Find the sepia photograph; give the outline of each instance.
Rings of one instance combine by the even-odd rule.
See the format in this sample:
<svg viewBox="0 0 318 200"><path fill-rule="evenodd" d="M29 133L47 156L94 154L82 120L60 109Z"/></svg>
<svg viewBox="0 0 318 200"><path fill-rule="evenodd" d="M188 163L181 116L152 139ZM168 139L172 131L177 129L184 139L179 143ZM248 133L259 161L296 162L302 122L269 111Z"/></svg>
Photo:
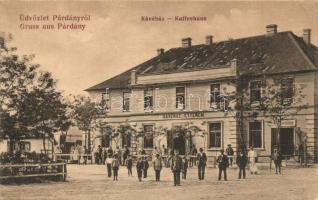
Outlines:
<svg viewBox="0 0 318 200"><path fill-rule="evenodd" d="M296 1L111 1L0 1L0 200L109 200L211 200L282 200L318 200L318 99L318 0Z"/></svg>

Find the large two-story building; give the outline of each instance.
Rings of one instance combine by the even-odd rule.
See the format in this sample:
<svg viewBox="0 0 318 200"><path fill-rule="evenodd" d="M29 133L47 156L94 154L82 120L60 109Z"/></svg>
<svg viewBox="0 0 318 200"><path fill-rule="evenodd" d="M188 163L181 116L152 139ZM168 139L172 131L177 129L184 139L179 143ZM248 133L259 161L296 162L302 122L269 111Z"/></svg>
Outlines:
<svg viewBox="0 0 318 200"><path fill-rule="evenodd" d="M306 144L311 161L317 160L318 152L318 112L317 108L318 98L318 48L311 43L311 29L305 29L301 38L290 31L282 32L277 32L277 25L267 25L265 35L249 37L218 42L213 41L213 36L206 36L204 44L192 45L190 37L182 39L181 47L173 48L167 51L159 48L156 56L145 62L101 83L91 87L86 90L96 102L104 101L108 112L103 119L105 126L116 128L124 124L128 125L138 133L143 132L142 137L132 136L125 136L115 144L106 133L99 141L102 146L126 145L132 148L133 154L139 149L151 150L164 145L172 149L177 149L182 153L188 152L192 143L198 148L202 147L210 155L216 155L220 149L225 149L229 143L236 151L243 143L247 146L252 146L262 155L269 155L274 145L279 145L284 154L293 154L301 144ZM270 113L266 112L260 112L260 105L266 94L265 89L271 82L286 94L282 97L282 103L288 103L289 107L297 111L283 117L279 127L276 126ZM239 97L243 92L247 98L241 100L251 105L251 115L238 117L237 103L226 96L233 94ZM300 88L303 97L300 101L296 101L296 88ZM301 109L297 110L297 106L307 105ZM181 134L185 129L187 134ZM261 114L254 115L254 111Z"/></svg>

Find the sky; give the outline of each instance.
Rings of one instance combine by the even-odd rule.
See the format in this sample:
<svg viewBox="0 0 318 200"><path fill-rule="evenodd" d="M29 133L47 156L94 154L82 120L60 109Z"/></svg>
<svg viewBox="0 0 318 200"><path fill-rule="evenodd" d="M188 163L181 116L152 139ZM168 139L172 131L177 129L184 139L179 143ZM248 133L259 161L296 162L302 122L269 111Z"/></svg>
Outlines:
<svg viewBox="0 0 318 200"><path fill-rule="evenodd" d="M11 33L14 39L10 42L10 46L17 46L19 54L35 54L34 62L40 64L42 70L50 71L58 81L57 88L67 94L86 94L83 90L114 76L157 55L156 48L168 49L181 46L181 38L191 37L193 45L205 43L205 35L214 35L214 41L220 41L264 34L266 30L265 26L269 24L278 24L278 31L290 30L301 37L303 28L312 28L312 43L318 45L318 2L313 1L299 2L227 2L170 2L166 1L156 2L134 2L100 1L90 2L86 1L76 2L51 1L39 2L0 2L0 32ZM21 24L56 24L56 22L33 22L20 20L20 15L50 15L90 15L90 21L86 21L84 30L27 30L19 28ZM180 22L172 20L166 20L162 22L149 22L141 21L142 16L159 16L167 18L177 16L201 16L206 17L208 21L194 22Z"/></svg>

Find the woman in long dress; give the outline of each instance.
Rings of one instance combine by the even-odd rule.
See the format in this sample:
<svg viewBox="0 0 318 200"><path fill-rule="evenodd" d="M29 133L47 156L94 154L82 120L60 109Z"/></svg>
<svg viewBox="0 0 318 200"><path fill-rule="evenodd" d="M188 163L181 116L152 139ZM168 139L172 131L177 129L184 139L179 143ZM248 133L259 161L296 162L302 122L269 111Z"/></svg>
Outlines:
<svg viewBox="0 0 318 200"><path fill-rule="evenodd" d="M252 148L254 147L250 147L249 151L248 152L249 163L250 163L249 167L251 174L256 174L258 173L258 169L256 165L257 154L255 150Z"/></svg>
<svg viewBox="0 0 318 200"><path fill-rule="evenodd" d="M77 145L74 149L72 156L73 156L73 162L74 164L78 164L78 155L79 155L78 151L78 147Z"/></svg>

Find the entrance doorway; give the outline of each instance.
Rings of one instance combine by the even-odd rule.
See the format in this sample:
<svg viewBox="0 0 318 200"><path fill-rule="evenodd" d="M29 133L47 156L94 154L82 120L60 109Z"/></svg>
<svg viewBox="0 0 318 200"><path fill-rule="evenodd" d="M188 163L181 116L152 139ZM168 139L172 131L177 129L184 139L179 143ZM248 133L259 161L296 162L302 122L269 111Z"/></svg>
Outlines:
<svg viewBox="0 0 318 200"><path fill-rule="evenodd" d="M272 151L274 146L279 146L282 155L292 155L294 152L294 128L281 128L280 131L280 136L278 141L278 132L276 128L272 128L271 131L272 137L271 135Z"/></svg>
<svg viewBox="0 0 318 200"><path fill-rule="evenodd" d="M185 139L182 135L179 135L173 139L173 151L177 150L179 153L179 155L185 155L186 150Z"/></svg>
<svg viewBox="0 0 318 200"><path fill-rule="evenodd" d="M168 131L167 138L167 145L169 149L173 152L176 150L178 151L180 155L185 155L186 151L186 145L185 130L182 125L174 125L171 130Z"/></svg>

